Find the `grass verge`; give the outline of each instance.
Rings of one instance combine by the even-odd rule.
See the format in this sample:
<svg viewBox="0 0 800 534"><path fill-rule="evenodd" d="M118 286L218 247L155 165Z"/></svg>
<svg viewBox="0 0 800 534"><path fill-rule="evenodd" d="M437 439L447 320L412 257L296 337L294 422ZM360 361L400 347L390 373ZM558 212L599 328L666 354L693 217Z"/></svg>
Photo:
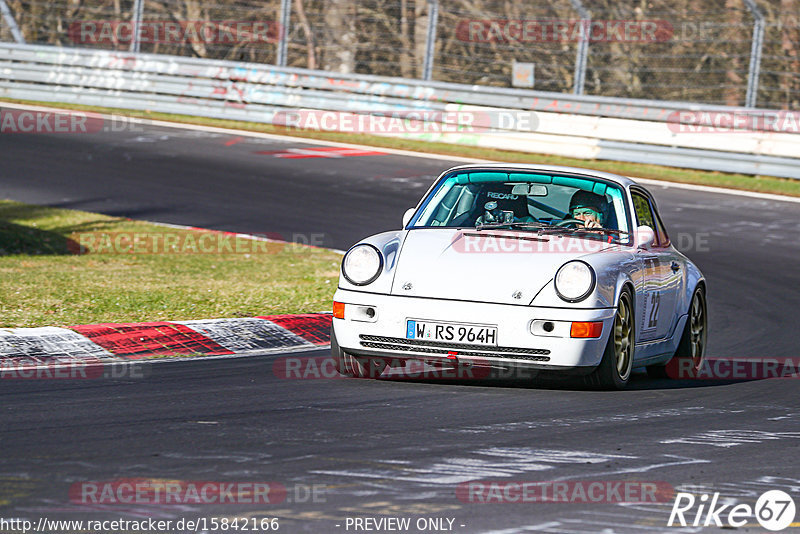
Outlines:
<svg viewBox="0 0 800 534"><path fill-rule="evenodd" d="M442 143L392 138L371 135L301 130L264 124L145 111L140 111L71 104L0 99L2 101L119 115L181 123L194 124L282 135L420 152L507 162L551 164L591 168L636 177L727 188L800 197L800 180L693 170L663 166L600 160L587 160L557 156L463 146Z"/></svg>
<svg viewBox="0 0 800 534"><path fill-rule="evenodd" d="M64 326L93 323L199 319L311 312L329 309L337 281L341 256L328 250L283 243L254 242L218 232L182 230L86 212L50 208L0 200L0 327Z"/></svg>

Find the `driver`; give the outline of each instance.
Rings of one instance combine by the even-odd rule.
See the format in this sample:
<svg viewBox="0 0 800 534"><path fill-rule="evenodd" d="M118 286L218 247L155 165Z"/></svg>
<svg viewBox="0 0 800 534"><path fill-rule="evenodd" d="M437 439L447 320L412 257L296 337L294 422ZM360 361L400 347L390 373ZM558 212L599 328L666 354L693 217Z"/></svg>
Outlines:
<svg viewBox="0 0 800 534"><path fill-rule="evenodd" d="M571 217L584 222L584 227L589 228L602 228L605 220L605 215L603 207L606 205L606 199L602 196L588 191L580 190L573 194L570 203L569 211Z"/></svg>

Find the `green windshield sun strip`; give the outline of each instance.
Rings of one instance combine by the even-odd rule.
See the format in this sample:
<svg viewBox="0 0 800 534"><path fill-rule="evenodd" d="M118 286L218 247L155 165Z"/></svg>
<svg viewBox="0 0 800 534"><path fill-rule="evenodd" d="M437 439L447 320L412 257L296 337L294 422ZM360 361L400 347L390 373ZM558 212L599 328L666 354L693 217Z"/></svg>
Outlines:
<svg viewBox="0 0 800 534"><path fill-rule="evenodd" d="M551 184L554 177L547 175L534 174L526 173L510 173L509 176L509 180L513 182L524 182L542 184Z"/></svg>
<svg viewBox="0 0 800 534"><path fill-rule="evenodd" d="M617 199L621 200L623 198L622 191L618 189L620 188L614 187L608 187L608 189L607 194L613 199Z"/></svg>
<svg viewBox="0 0 800 534"><path fill-rule="evenodd" d="M594 180L570 177L555 176L553 179L553 184L556 185L571 187L591 192L598 182Z"/></svg>
<svg viewBox="0 0 800 534"><path fill-rule="evenodd" d="M469 183L510 182L517 182L545 184L551 184L575 188L596 193L600 195L605 195L608 188L607 184L593 180L574 177L556 176L528 173L482 172L455 174L447 180L449 183L452 179L456 184L463 185Z"/></svg>
<svg viewBox="0 0 800 534"><path fill-rule="evenodd" d="M572 177L557 176L529 173L513 173L489 171L485 172L477 172L457 174L448 179L454 179L458 185L469 183L508 182L516 182L560 185L594 192L601 195L605 194L606 184L592 180Z"/></svg>
<svg viewBox="0 0 800 534"><path fill-rule="evenodd" d="M468 173L469 183L504 182L518 182L531 183L548 184L552 183L553 177L548 175L525 173L488 172L487 172ZM458 175L460 178L466 175ZM459 183L463 183L461 180Z"/></svg>
<svg viewBox="0 0 800 534"><path fill-rule="evenodd" d="M508 180L508 173L502 172L480 172L476 173L469 173L469 183L483 183L500 182L504 182Z"/></svg>

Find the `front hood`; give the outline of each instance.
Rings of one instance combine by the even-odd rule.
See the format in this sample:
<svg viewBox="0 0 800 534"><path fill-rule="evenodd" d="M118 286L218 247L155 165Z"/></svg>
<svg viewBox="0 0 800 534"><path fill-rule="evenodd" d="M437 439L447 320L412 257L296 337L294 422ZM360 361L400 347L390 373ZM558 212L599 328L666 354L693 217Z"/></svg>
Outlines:
<svg viewBox="0 0 800 534"><path fill-rule="evenodd" d="M556 236L539 236L535 233L485 230L478 232L472 229L426 229L409 230L403 245L390 293L397 295L523 305L529 304L545 284L551 281L559 267L568 261L601 251L613 246L599 241Z"/></svg>

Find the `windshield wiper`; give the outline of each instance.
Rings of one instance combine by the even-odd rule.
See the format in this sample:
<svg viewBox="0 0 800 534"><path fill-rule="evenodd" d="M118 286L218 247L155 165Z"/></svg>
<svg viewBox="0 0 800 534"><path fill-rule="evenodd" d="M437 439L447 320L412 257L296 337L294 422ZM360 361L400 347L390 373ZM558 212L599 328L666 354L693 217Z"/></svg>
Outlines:
<svg viewBox="0 0 800 534"><path fill-rule="evenodd" d="M527 227L540 229L550 227L540 222L530 221L526 222L522 221L517 222L503 223L497 223L479 224L475 226L475 230L508 228L523 228Z"/></svg>
<svg viewBox="0 0 800 534"><path fill-rule="evenodd" d="M584 227L580 228L576 228L575 230L586 232L595 232L611 234L618 236L624 234L629 234L629 232L614 229L598 227L593 227L589 228Z"/></svg>
<svg viewBox="0 0 800 534"><path fill-rule="evenodd" d="M579 227L571 228L564 226L549 225L541 222L531 221L527 222L521 221L508 223L492 223L476 225L475 229L479 231L486 229L500 229L505 228L509 229L522 228L534 228L539 231L540 235L544 233L557 233L562 232L571 234L586 233L590 233L607 234L615 236L618 238L624 234L628 236L629 232L614 229L599 227Z"/></svg>
<svg viewBox="0 0 800 534"><path fill-rule="evenodd" d="M571 234L590 233L605 234L612 235L618 238L620 238L623 234L628 236L629 232L614 229L598 227L592 227L588 228L584 227L577 227L571 228L563 226L550 226L544 229L549 233L555 233L562 232Z"/></svg>

